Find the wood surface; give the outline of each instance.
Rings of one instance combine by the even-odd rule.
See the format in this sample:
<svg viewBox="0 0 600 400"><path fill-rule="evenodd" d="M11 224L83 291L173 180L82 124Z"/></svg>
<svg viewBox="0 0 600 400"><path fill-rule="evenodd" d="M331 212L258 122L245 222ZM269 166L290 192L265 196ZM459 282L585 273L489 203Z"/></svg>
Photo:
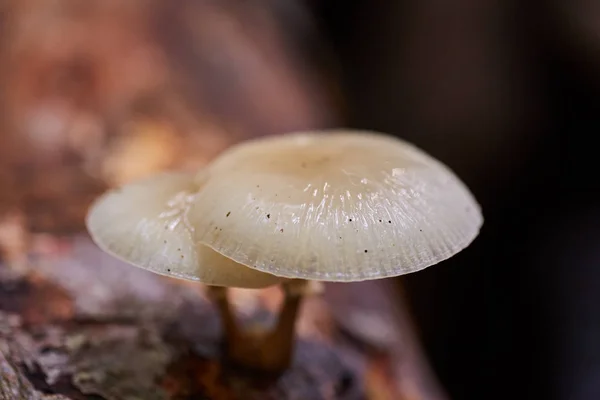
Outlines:
<svg viewBox="0 0 600 400"><path fill-rule="evenodd" d="M298 339L293 366L281 376L261 376L234 368L223 358L220 321L201 285L165 278L128 266L97 250L85 233L84 218L91 201L106 189L167 168L199 169L228 145L248 137L340 124L335 77L328 72L314 23L299 3L285 6L280 2L217 1L89 0L83 8L79 0L7 0L0 2L0 308L0 400L72 399L137 400L172 399L299 399L437 400L446 398L433 378L408 317L406 305L388 281L326 286L326 295L305 300L297 326ZM278 287L260 291L233 290L230 297L241 319L248 324L272 324L282 299Z"/></svg>

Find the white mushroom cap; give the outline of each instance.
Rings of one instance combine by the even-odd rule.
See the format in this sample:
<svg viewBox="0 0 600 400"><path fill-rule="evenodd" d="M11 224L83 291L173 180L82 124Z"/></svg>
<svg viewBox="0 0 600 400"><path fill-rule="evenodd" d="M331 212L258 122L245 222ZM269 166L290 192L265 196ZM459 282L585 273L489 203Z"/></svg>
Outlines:
<svg viewBox="0 0 600 400"><path fill-rule="evenodd" d="M483 221L479 206L467 188L446 166L412 145L398 139L376 133L349 131L332 131L317 133L297 133L257 139L239 144L222 153L207 170L196 177L203 186L189 211L189 218L196 227L195 237L220 253L252 268L284 277L331 281L353 281L391 277L417 271L446 259L467 247L477 235Z"/></svg>
<svg viewBox="0 0 600 400"><path fill-rule="evenodd" d="M190 200L199 187L194 183L194 174L184 173L165 173L128 184L121 188L110 191L97 200L91 208L86 221L88 229L93 239L100 248L118 258L136 266L160 274L190 280L199 281L208 285L250 288L260 288L279 283L282 279L243 266L205 246L196 243L193 237L193 228L186 219L186 215Z"/></svg>

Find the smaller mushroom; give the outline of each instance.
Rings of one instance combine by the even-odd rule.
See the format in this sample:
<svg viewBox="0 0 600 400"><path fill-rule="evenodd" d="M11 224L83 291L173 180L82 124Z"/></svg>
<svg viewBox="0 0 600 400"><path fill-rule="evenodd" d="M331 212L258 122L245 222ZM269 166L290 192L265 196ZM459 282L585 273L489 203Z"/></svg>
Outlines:
<svg viewBox="0 0 600 400"><path fill-rule="evenodd" d="M276 284L284 280L269 274L256 271L239 264L203 245L196 243L193 236L195 228L190 223L187 215L191 201L198 189L193 180L194 175L186 173L165 173L134 182L108 192L95 202L88 213L86 224L93 240L102 250L130 264L162 275L199 282L212 286L251 288L262 288ZM220 229L215 225L215 234L219 235Z"/></svg>
<svg viewBox="0 0 600 400"><path fill-rule="evenodd" d="M295 317L303 294L309 291L309 281L349 282L392 277L417 271L445 260L468 246L477 236L483 220L479 206L467 188L448 167L407 142L378 133L354 131L331 131L327 132L304 132L251 140L237 145L222 153L208 168L197 175L196 180L202 187L193 200L187 214L195 229L193 233L195 239L228 258L255 270L295 280L287 286L286 303L274 334L278 340L265 340L257 353L276 349L269 364L283 368L289 363L292 350Z"/></svg>
<svg viewBox="0 0 600 400"><path fill-rule="evenodd" d="M104 251L132 265L166 276L200 282L209 286L208 296L215 300L221 313L227 341L227 351L230 358L242 364L265 370L279 369L280 365L273 367L273 360L288 360L290 355L271 352L256 352L256 349L264 349L264 344L256 346L255 341L263 344L265 339L278 343L280 335L262 335L240 331L226 297L226 288L231 287L256 289L282 283L286 292L292 293L296 284L283 278L251 269L234 261L195 241L194 236L195 228L188 219L190 205L200 187L194 181L194 174L170 172L140 180L107 192L93 204L88 214L86 224L92 239ZM289 295L283 309L294 308L299 296ZM221 228L213 224L215 235L219 235ZM290 325L283 319L278 323L285 327ZM285 349L284 345L275 347ZM274 332L282 331L281 327Z"/></svg>

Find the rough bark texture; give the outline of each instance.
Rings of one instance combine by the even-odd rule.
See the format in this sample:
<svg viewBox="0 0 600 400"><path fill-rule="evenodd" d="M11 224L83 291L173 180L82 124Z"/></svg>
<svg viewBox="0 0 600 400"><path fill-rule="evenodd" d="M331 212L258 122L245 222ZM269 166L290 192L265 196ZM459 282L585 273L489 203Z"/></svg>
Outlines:
<svg viewBox="0 0 600 400"><path fill-rule="evenodd" d="M0 2L0 359L0 400L59 399L149 400L164 399L265 400L373 399L382 400L442 399L411 334L412 327L401 316L387 282L329 286L324 297L306 299L297 325L298 339L293 366L279 377L261 376L230 366L222 356L220 323L215 310L205 298L201 286L165 278L125 265L100 252L82 233L88 203L108 187L169 168L198 168L227 146L243 138L300 129L324 127L336 118L331 79L323 77L314 52L319 39L309 17L298 3L227 0L219 1L89 0L83 6L80 0L8 0ZM234 290L230 297L242 319L250 324L270 324L282 299L277 287L261 291Z"/></svg>
<svg viewBox="0 0 600 400"><path fill-rule="evenodd" d="M218 316L199 286L158 276L123 264L102 253L85 237L78 237L68 241L61 254L44 254L35 264L35 270L19 277L3 267L0 291L0 399L104 399L109 400L216 399L438 399L434 382L426 380L427 372L418 356L417 348L410 337L410 327L400 325L392 308L386 286L340 285L330 286L326 298L309 298L304 305L298 325L299 336L293 366L280 376L261 376L228 364L221 349L221 330ZM242 319L249 324L270 324L281 296L276 288L263 291L236 290L231 294Z"/></svg>

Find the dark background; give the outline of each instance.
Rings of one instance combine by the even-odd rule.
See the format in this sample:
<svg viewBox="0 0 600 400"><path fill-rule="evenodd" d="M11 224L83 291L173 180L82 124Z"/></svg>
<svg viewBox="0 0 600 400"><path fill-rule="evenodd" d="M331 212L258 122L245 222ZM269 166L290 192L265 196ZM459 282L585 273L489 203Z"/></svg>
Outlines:
<svg viewBox="0 0 600 400"><path fill-rule="evenodd" d="M346 118L350 126L392 132L417 144L449 164L468 183L482 204L486 221L481 235L468 250L440 266L402 279L410 295L425 346L441 381L454 399L493 399L520 398L587 400L600 399L600 272L598 147L596 137L600 128L600 3L589 1L557 1L507 2L464 0L448 2L430 1L314 1L315 11L343 70L343 87L348 99Z"/></svg>

